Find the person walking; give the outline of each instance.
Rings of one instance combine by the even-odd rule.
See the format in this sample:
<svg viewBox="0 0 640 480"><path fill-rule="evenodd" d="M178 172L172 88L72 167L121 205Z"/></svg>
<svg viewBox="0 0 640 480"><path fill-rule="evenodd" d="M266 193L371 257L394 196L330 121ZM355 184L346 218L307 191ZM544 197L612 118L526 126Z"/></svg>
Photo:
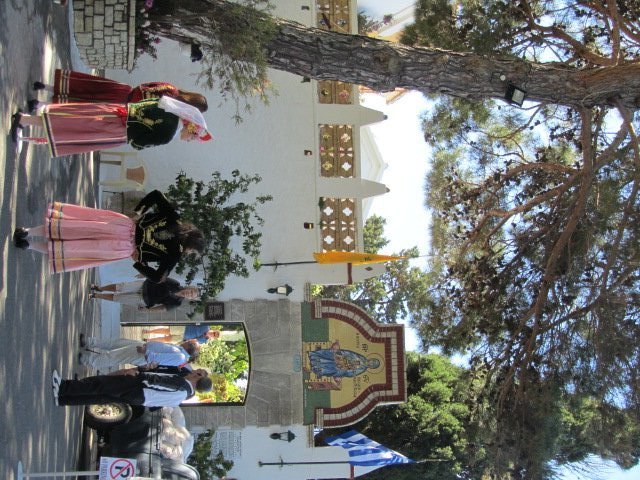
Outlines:
<svg viewBox="0 0 640 480"><path fill-rule="evenodd" d="M33 90L51 92L53 103L114 103L123 104L139 102L143 100L168 96L195 107L202 112L208 111L208 104L206 99L202 94L181 89L167 82L154 82L144 83L135 87L107 78L66 69L56 69L54 73L54 85L47 85L39 81L33 83ZM40 103L36 98L29 100L28 104L30 112L38 107Z"/></svg>
<svg viewBox="0 0 640 480"><path fill-rule="evenodd" d="M193 397L196 392L203 393L210 391L212 387L212 382L206 370L202 369L193 370L185 375L146 372L141 368L137 367L121 370L109 375L92 376L77 380L62 379L55 369L52 373L52 388L54 401L57 406L100 404L118 402L149 407L176 407L189 398Z"/></svg>
<svg viewBox="0 0 640 480"><path fill-rule="evenodd" d="M184 341L191 339L195 339L201 344L205 344L210 340L220 338L220 330L211 330L209 325L204 324L200 325L190 324L185 327L183 337Z"/></svg>
<svg viewBox="0 0 640 480"><path fill-rule="evenodd" d="M190 286L184 287L175 279L167 278L164 282L156 283L149 280L117 283L103 286L91 285L92 293L88 295L90 299L100 299L137 307L140 311L159 312L165 312L181 306L184 300L196 300L201 294L197 287Z"/></svg>
<svg viewBox="0 0 640 480"><path fill-rule="evenodd" d="M31 115L18 112L12 116L11 135L13 140L34 143L44 143L48 145L51 157L56 157L114 148L128 143L135 149L140 150L169 143L180 130L179 138L184 141L194 141L205 142L212 139L201 112L193 106L169 97L163 97L124 104L112 103L71 103L46 105L38 115ZM44 128L45 137L19 137L25 125Z"/></svg>
<svg viewBox="0 0 640 480"><path fill-rule="evenodd" d="M95 337L88 337L84 339L81 335L81 350L78 356L80 364L98 369L112 368L127 364L142 366L154 363L158 365L182 367L199 354L200 344L195 340L183 342L179 345L154 341L145 342L123 338L102 340Z"/></svg>
<svg viewBox="0 0 640 480"><path fill-rule="evenodd" d="M131 257L134 262L133 267L146 278L158 283L165 281L169 273L184 255L203 252L205 245L204 234L192 224L181 220L180 215L161 192L154 190L140 200L135 209L136 214L133 219L116 212L56 202L49 205L44 225L29 228L19 227L14 231L14 243L18 248L34 250L47 255L51 273L56 273L90 268ZM158 267L151 267L149 263L155 263Z"/></svg>

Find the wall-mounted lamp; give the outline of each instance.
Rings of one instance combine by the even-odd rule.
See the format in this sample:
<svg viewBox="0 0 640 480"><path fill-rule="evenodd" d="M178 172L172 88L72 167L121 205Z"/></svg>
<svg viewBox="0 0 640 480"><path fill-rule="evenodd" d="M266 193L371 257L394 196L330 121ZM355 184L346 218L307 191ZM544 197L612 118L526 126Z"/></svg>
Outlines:
<svg viewBox="0 0 640 480"><path fill-rule="evenodd" d="M295 434L289 430L285 432L275 433L270 434L270 438L274 440L280 440L290 442L295 439Z"/></svg>
<svg viewBox="0 0 640 480"><path fill-rule="evenodd" d="M275 287L267 289L267 292L272 294L276 294L288 296L293 290L293 289L290 285L286 284Z"/></svg>
<svg viewBox="0 0 640 480"><path fill-rule="evenodd" d="M518 87L511 83L509 83L506 90L505 97L508 102L515 104L522 107L526 95L526 91Z"/></svg>
<svg viewBox="0 0 640 480"><path fill-rule="evenodd" d="M311 230L309 229L314 229L314 223L310 222L304 222L303 225L304 229Z"/></svg>
<svg viewBox="0 0 640 480"><path fill-rule="evenodd" d="M307 156L312 156L313 154L312 150L305 149L304 151L304 155Z"/></svg>

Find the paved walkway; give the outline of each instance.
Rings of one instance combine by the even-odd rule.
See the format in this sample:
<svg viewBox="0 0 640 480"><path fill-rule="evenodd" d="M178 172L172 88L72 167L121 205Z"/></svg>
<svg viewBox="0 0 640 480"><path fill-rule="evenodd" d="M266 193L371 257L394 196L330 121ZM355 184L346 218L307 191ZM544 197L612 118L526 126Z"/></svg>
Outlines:
<svg viewBox="0 0 640 480"><path fill-rule="evenodd" d="M93 279L94 272L80 272L51 276L42 257L35 253L16 249L12 244L12 231L17 225L41 225L47 202L54 200L91 205L97 205L96 169L91 158L80 156L51 159L44 145L27 146L18 154L8 134L11 114L33 96L30 86L35 79L52 83L55 67L86 69L80 62L70 34L70 9L57 6L50 0L3 0L0 4L0 105L4 135L0 135L0 169L3 179L0 183L0 252L2 256L0 264L0 383L3 387L0 411L0 446L0 479L13 479L19 460L30 473L76 470L79 456L82 412L81 407L63 408L54 406L50 386L50 371L56 367L64 377L85 373L76 361L76 345L79 332L99 332L100 322L95 306L86 301L88 286Z"/></svg>

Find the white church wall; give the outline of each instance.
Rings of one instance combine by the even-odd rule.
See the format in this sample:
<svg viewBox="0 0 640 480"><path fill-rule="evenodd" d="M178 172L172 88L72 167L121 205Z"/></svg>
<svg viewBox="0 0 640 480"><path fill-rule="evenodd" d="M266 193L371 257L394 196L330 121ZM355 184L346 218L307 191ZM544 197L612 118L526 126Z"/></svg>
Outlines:
<svg viewBox="0 0 640 480"><path fill-rule="evenodd" d="M237 124L233 117L236 112L236 103L223 101L217 91L205 91L196 81L201 68L200 64L191 62L175 42L163 40L158 46L158 57L155 61L147 55L140 56L133 72L107 70L106 76L133 85L154 81L167 81L183 89L202 92L208 98L209 110L204 114L214 140L203 144L175 139L168 145L147 149L138 153L148 166L147 191L156 188L163 190L173 183L178 172L183 171L189 176L206 180L212 171L219 171L227 177L235 168L246 174L258 174L263 178L260 183L251 187L247 195L235 197L232 201L250 201L258 195L273 195L273 200L259 207L258 211L264 219L261 259L263 263L312 260L312 253L321 249L318 224L320 213L317 200L324 194L318 189L319 168L318 161L318 124L323 122L356 123L383 120L381 113L355 105L317 105L316 82L302 82L300 76L270 69L269 77L278 94L270 97L269 106L253 100L251 112L240 111L243 121ZM274 268L266 267L246 278L229 278L220 300L238 299L269 298L266 289L286 282L296 287L290 298L302 301L304 282L342 284L346 278L346 266L333 267L312 265ZM309 24L314 21L313 6L303 11L300 5L284 1L276 2L276 14ZM100 271L104 279L133 277L135 271L124 263ZM371 273L361 268L354 277L367 278ZM305 222L315 223L316 229L307 230L303 227ZM354 130L354 140L359 143L360 135L357 126ZM312 150L312 156L305 155L305 150ZM361 244L362 236L361 229L358 236Z"/></svg>

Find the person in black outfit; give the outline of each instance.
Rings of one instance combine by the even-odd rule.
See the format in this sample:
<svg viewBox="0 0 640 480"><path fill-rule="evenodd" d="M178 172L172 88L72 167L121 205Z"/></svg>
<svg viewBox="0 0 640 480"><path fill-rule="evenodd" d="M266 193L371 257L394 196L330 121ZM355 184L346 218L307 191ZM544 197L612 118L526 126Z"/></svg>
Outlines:
<svg viewBox="0 0 640 480"><path fill-rule="evenodd" d="M149 280L128 282L107 285L103 286L91 285L92 292L89 296L90 299L98 299L111 301L133 306L137 306L139 310L146 310L154 312L165 312L176 308L181 305L184 300L194 300L200 296L199 288L190 286L184 287L175 279L167 278L163 283L156 283Z"/></svg>
<svg viewBox="0 0 640 480"><path fill-rule="evenodd" d="M116 402L122 402L132 405L140 405L150 407L177 406L182 402L199 392L203 393L211 390L212 384L207 371L203 369L193 370L185 375L164 373L155 373L147 372L144 367L137 367L118 371L108 375L93 376L78 380L63 380L55 369L52 375L52 384L54 400L58 406L75 405L102 404Z"/></svg>
<svg viewBox="0 0 640 480"><path fill-rule="evenodd" d="M50 271L55 273L90 268L131 257L135 262L133 266L144 276L157 283L164 281L183 255L203 252L205 244L203 233L190 223L181 221L178 213L160 191L154 190L144 197L135 208L136 214L133 219L116 212L57 202L50 204L45 219L45 224L30 228L18 227L14 232L14 243L19 248L35 250L48 256ZM149 263L156 263L157 267L151 267Z"/></svg>
<svg viewBox="0 0 640 480"><path fill-rule="evenodd" d="M169 272L174 268L183 254L202 253L205 243L203 234L191 223L180 221L180 216L171 204L160 191L154 190L144 197L135 208L136 215L133 219L136 223L135 240L136 249L133 258L137 260L133 266L144 276L154 282L158 283L166 280ZM148 263L158 263L158 268L149 267Z"/></svg>

